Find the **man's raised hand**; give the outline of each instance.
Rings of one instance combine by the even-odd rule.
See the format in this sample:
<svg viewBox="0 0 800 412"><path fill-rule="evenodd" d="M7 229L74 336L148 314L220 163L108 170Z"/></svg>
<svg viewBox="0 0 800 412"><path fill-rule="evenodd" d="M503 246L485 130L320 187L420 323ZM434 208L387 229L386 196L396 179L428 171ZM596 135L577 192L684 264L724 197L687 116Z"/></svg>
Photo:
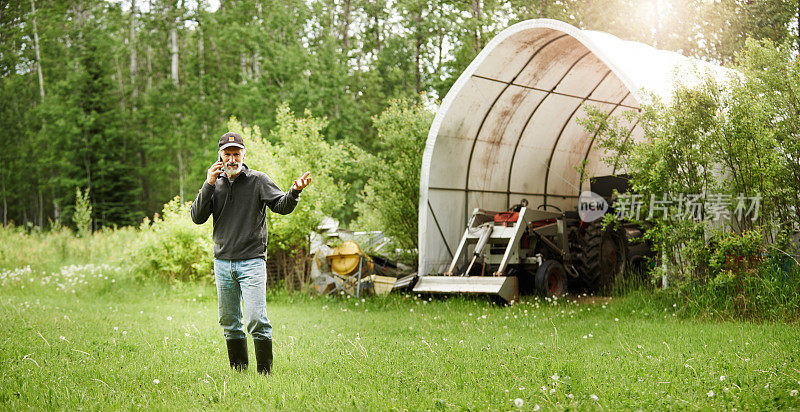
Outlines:
<svg viewBox="0 0 800 412"><path fill-rule="evenodd" d="M207 178L206 182L213 186L214 186L217 179L220 174L224 171L222 162L217 161L208 169L207 174Z"/></svg>
<svg viewBox="0 0 800 412"><path fill-rule="evenodd" d="M298 191L302 191L309 184L311 180L310 176L310 172L307 171L298 179L293 182L292 189L294 189Z"/></svg>

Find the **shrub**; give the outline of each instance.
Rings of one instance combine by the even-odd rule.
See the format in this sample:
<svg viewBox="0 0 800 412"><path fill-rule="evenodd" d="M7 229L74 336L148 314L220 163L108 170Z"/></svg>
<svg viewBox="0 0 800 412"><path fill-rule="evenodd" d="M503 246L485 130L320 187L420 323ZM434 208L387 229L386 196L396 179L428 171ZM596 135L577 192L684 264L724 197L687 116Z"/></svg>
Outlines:
<svg viewBox="0 0 800 412"><path fill-rule="evenodd" d="M349 188L346 177L361 169L366 157L365 153L353 145L345 143L328 143L321 132L327 122L323 119L315 118L307 111L303 117L298 117L284 104L276 112L276 128L271 132L268 140L263 138L259 127L245 127L234 117L228 123L229 130L240 133L246 143L247 151L245 162L250 168L267 173L282 190L289 191L293 181L307 171L311 171L311 183L303 192L296 208L291 214L283 216L269 213L267 221L269 235L268 254L296 256L308 250L308 236L322 221L323 217L333 215L344 208L350 207L346 194Z"/></svg>
<svg viewBox="0 0 800 412"><path fill-rule="evenodd" d="M213 281L213 243L211 237L211 222L209 221L202 225L196 225L191 219L189 209L190 203L181 203L178 196L164 206L161 217L157 213L152 222L146 217L139 228L139 237L126 259L127 265L138 279L156 278L168 281L174 280L187 281Z"/></svg>
<svg viewBox="0 0 800 412"><path fill-rule="evenodd" d="M378 131L380 154L368 164L371 178L366 185L356 206L359 213L358 225L371 230L380 230L392 237L397 247L407 251L417 250L418 232L419 184L422 155L433 116L431 112L419 104L414 104L406 100L394 100L380 115L373 118L373 122ZM405 261L416 266L416 257L412 255L403 257Z"/></svg>
<svg viewBox="0 0 800 412"><path fill-rule="evenodd" d="M632 192L641 197L639 221L652 228L646 234L659 252L660 263L652 273L657 280L664 274L688 302L702 302L709 310L742 316L758 316L751 308L781 303L783 299L765 293L778 290L797 295L776 283L779 278L791 284L793 277L781 275L798 271L781 266L787 255L797 255L785 240L800 227L800 184L800 123L794 113L800 94L800 64L789 48L749 41L739 60L741 73L732 74L723 80L705 73L699 85L678 85L669 103L655 99L636 115L644 133L642 139L634 142L628 124L595 108L589 109L585 124L591 132L597 131L597 146L606 151L605 161L630 174ZM664 211L651 209L661 205L651 202L666 197L688 201L692 195L700 195L698 214L691 217L678 208L687 204L675 202ZM758 198L760 208L756 216L740 216L742 198ZM629 196L626 204L616 202L617 211L632 207ZM740 307L730 304L735 300L741 303Z"/></svg>
<svg viewBox="0 0 800 412"><path fill-rule="evenodd" d="M76 193L75 210L72 219L77 229L78 236L83 237L87 236L91 234L92 218L92 206L89 197L89 193L90 189L88 187L85 191L81 192L80 188L76 188Z"/></svg>

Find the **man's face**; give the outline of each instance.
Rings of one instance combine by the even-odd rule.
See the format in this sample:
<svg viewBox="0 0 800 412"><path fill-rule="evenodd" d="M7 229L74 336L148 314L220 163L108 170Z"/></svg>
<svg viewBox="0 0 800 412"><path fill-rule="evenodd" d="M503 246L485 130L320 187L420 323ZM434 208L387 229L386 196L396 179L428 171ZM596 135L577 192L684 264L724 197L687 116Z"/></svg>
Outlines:
<svg viewBox="0 0 800 412"><path fill-rule="evenodd" d="M224 172L230 177L235 177L241 172L243 161L245 157L246 151L237 147L229 147L219 152L224 165Z"/></svg>

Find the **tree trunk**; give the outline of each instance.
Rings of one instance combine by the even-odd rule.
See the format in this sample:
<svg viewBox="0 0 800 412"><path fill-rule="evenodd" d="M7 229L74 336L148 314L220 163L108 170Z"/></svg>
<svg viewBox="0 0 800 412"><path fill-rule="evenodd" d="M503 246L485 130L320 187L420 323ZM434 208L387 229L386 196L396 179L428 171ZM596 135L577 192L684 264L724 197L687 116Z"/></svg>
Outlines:
<svg viewBox="0 0 800 412"><path fill-rule="evenodd" d="M472 0L473 10L473 15L475 23L474 38L474 49L476 54L479 53L482 47L480 43L482 38L481 27L481 4L480 0Z"/></svg>
<svg viewBox="0 0 800 412"><path fill-rule="evenodd" d="M5 179L2 179L2 192L3 214L3 223L4 227L6 227L8 223L7 216L8 209L7 198L5 182Z"/></svg>
<svg viewBox="0 0 800 412"><path fill-rule="evenodd" d="M421 54L422 38L421 27L422 21L421 10L417 12L415 18L416 27L415 56L415 81L416 91L418 95L421 91Z"/></svg>
<svg viewBox="0 0 800 412"><path fill-rule="evenodd" d="M31 0L32 21L34 36L34 43L36 59L36 63L41 103L44 103L45 98L45 94L43 78L43 72L40 47L36 17L35 1ZM41 186L39 186L38 196L39 216L39 223L40 227L43 227L43 199ZM42 120L42 130L46 136L46 124L43 118ZM51 168L50 172L51 180L54 172ZM48 142L48 152L50 152L50 146ZM57 203L53 205L57 208ZM4 199L4 207L5 205L5 197Z"/></svg>
<svg viewBox="0 0 800 412"><path fill-rule="evenodd" d="M56 196L55 192L55 188L52 186L50 187L51 191L51 196L53 200L53 210L54 222L59 222L60 220L60 205L59 201Z"/></svg>
<svg viewBox="0 0 800 412"><path fill-rule="evenodd" d="M176 87L180 87L179 78L179 56L177 28L173 26L170 31L171 49L171 75L173 83Z"/></svg>
<svg viewBox="0 0 800 412"><path fill-rule="evenodd" d="M44 223L43 225L44 219L43 194L41 188L38 191L38 199L37 203L38 209L38 225L40 228L44 228Z"/></svg>
<svg viewBox="0 0 800 412"><path fill-rule="evenodd" d="M247 73L247 68L245 55L244 53L240 53L240 65L241 79L241 83L247 83L248 78Z"/></svg>
<svg viewBox="0 0 800 412"><path fill-rule="evenodd" d="M124 87L123 75L122 71L121 66L117 58L115 56L114 60L116 71L117 71L116 76L118 80L120 92L120 101L122 112L126 112L126 101Z"/></svg>
<svg viewBox="0 0 800 412"><path fill-rule="evenodd" d="M36 18L36 13L35 4L34 0L31 0L32 19L34 36L34 42L36 59L36 63L38 75L39 88L41 101L44 102L45 96L44 86L43 81L43 74L42 70L41 57L38 32Z"/></svg>
<svg viewBox="0 0 800 412"><path fill-rule="evenodd" d="M376 31L376 36L377 50L379 54L382 51L381 36L382 31L380 21L380 12L378 8L376 8L376 12L374 17L375 21Z"/></svg>
<svg viewBox="0 0 800 412"><path fill-rule="evenodd" d="M152 57L151 59L152 49L149 43L147 46L146 53L146 62L148 75L147 76L147 80L146 87L149 91L152 87L152 67L151 63Z"/></svg>
<svg viewBox="0 0 800 412"><path fill-rule="evenodd" d="M198 55L199 77L199 82L201 94L201 98L203 98L204 94L203 79L205 74L204 65L204 43L202 27L200 26L198 20Z"/></svg>
<svg viewBox="0 0 800 412"><path fill-rule="evenodd" d="M136 0L131 0L130 32L129 36L130 52L130 83L132 87L132 106L135 106L135 102L138 97L138 90L136 86L137 68L137 51L135 42L136 12Z"/></svg>
<svg viewBox="0 0 800 412"><path fill-rule="evenodd" d="M342 41L342 49L345 53L349 48L349 30L351 15L351 0L345 0L343 5L344 9L343 22L341 31Z"/></svg>
<svg viewBox="0 0 800 412"><path fill-rule="evenodd" d="M179 146L177 152L177 157L179 168L179 192L181 204L185 201L184 198L184 161L182 154L183 150L181 142L179 137Z"/></svg>

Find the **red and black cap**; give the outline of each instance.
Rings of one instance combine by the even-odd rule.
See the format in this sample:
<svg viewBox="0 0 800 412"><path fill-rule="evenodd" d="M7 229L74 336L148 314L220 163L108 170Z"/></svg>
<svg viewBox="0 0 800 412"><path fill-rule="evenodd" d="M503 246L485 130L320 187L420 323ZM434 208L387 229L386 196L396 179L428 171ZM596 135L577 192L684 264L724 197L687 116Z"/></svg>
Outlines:
<svg viewBox="0 0 800 412"><path fill-rule="evenodd" d="M230 132L223 134L219 141L219 151L229 147L238 147L243 149L245 148L243 139L240 134L233 132Z"/></svg>

